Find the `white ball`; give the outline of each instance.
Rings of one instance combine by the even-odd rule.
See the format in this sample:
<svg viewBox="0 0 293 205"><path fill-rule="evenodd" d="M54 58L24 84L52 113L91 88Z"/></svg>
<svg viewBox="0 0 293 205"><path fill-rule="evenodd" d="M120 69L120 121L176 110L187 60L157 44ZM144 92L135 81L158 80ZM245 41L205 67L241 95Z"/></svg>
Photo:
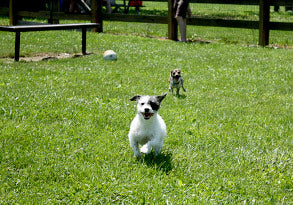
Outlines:
<svg viewBox="0 0 293 205"><path fill-rule="evenodd" d="M109 50L105 51L103 55L105 61L106 60L117 60L117 54L112 50Z"/></svg>

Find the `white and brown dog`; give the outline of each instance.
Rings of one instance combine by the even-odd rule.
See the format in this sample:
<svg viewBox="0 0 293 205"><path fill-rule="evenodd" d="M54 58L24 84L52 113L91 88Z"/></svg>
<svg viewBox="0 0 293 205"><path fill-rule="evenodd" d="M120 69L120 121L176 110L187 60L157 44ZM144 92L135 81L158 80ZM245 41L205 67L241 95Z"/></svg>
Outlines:
<svg viewBox="0 0 293 205"><path fill-rule="evenodd" d="M132 121L130 126L130 130L128 135L130 143L130 145L132 148L136 157L141 157L141 153L148 154L153 150L154 150L156 157L160 153L163 146L163 141L166 134L166 127L165 123L161 117L158 113L162 100L166 97L167 93L160 96L145 96L137 95L130 99L132 101L137 101L137 114ZM139 152L139 145L142 146Z"/></svg>
<svg viewBox="0 0 293 205"><path fill-rule="evenodd" d="M181 74L181 70L179 69L174 69L176 70L172 70L170 74L169 81L169 91L171 91L173 95L174 94L173 91L174 88L178 89L176 91L176 95L179 95L179 91L182 86L183 91L186 92L186 90L183 85L183 78Z"/></svg>

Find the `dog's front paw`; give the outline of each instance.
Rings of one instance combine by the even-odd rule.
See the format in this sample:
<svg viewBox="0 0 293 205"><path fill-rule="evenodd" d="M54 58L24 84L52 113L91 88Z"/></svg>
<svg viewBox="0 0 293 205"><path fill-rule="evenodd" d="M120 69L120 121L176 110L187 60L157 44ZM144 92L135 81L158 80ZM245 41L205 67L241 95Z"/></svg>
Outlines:
<svg viewBox="0 0 293 205"><path fill-rule="evenodd" d="M140 148L140 152L145 154L149 154L151 152L151 148L150 150L147 144L146 144L144 145Z"/></svg>

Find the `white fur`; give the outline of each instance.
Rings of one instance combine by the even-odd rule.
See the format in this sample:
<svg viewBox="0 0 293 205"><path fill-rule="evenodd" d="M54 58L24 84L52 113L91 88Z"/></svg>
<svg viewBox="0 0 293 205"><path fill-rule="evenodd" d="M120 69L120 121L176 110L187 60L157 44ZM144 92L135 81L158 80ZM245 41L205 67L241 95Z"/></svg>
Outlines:
<svg viewBox="0 0 293 205"><path fill-rule="evenodd" d="M108 50L104 52L103 56L104 60L117 60L117 54L112 50Z"/></svg>
<svg viewBox="0 0 293 205"><path fill-rule="evenodd" d="M141 153L148 154L154 149L155 155L157 155L160 153L163 146L163 141L166 134L166 127L165 123L161 117L156 110L153 110L151 106L147 103L151 97L149 96L143 96L138 100L137 109L137 114L133 120L130 126L130 130L128 135L130 143L130 145L132 148L136 157L140 157ZM145 119L142 113L146 110L144 109L149 109L149 112L153 114L149 119ZM139 152L139 145L143 145L142 146Z"/></svg>

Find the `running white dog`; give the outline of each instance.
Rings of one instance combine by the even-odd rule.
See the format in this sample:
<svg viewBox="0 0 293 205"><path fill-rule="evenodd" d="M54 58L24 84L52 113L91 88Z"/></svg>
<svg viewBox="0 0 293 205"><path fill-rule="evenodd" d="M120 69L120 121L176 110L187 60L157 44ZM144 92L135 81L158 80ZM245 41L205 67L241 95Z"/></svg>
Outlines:
<svg viewBox="0 0 293 205"><path fill-rule="evenodd" d="M167 93L160 96L143 96L137 95L130 99L132 101L137 101L137 114L133 120L130 126L130 130L128 135L130 143L130 145L132 148L136 157L141 157L141 153L148 154L153 150L154 150L156 156L159 154L163 146L163 141L166 134L166 127L165 123L161 117L158 113L162 100L166 97ZM142 145L139 152L138 145Z"/></svg>

